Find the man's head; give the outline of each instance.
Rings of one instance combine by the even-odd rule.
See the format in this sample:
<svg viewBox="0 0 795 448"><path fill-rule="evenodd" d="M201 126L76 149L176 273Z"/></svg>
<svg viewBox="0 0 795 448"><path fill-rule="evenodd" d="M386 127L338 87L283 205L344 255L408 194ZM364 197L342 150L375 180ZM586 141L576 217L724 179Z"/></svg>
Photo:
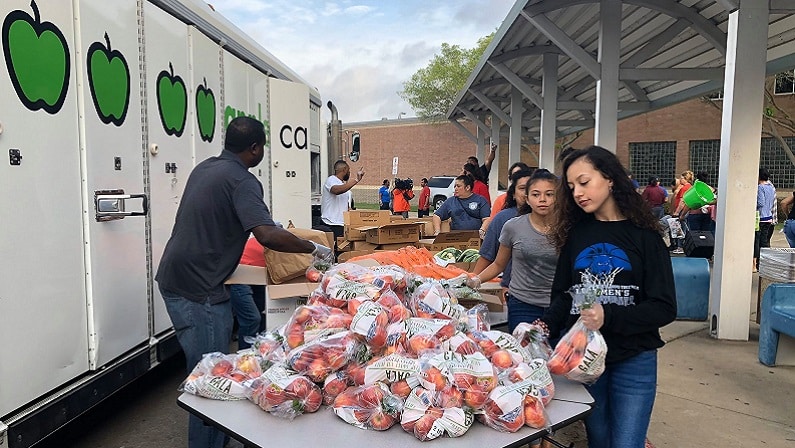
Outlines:
<svg viewBox="0 0 795 448"><path fill-rule="evenodd" d="M479 162L477 158L478 157L471 156L467 158L467 163L472 164L476 166L479 166Z"/></svg>
<svg viewBox="0 0 795 448"><path fill-rule="evenodd" d="M420 182L420 185L423 187L427 186L428 182L427 178L422 178Z"/></svg>
<svg viewBox="0 0 795 448"><path fill-rule="evenodd" d="M384 179L382 185L385 187L389 187L390 183L391 182L387 179Z"/></svg>
<svg viewBox="0 0 795 448"><path fill-rule="evenodd" d="M350 169L348 163L342 160L335 161L334 168L335 176L342 180L346 182L350 179Z"/></svg>
<svg viewBox="0 0 795 448"><path fill-rule="evenodd" d="M655 186L659 184L659 179L655 176L650 176L648 179L648 186Z"/></svg>
<svg viewBox="0 0 795 448"><path fill-rule="evenodd" d="M264 145L266 142L266 137L263 123L250 117L237 117L232 120L227 127L225 139L225 149L237 155L249 167L257 166L262 160L264 156Z"/></svg>

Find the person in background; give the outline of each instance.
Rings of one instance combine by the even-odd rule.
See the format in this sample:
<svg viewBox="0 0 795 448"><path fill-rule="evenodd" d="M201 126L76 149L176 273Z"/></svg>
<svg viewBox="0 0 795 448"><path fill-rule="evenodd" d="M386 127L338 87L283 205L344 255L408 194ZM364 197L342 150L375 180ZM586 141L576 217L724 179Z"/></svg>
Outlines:
<svg viewBox="0 0 795 448"><path fill-rule="evenodd" d="M355 177L351 177L349 164L341 159L334 163L334 174L328 177L323 187L321 199L321 219L331 230L336 238L344 236L344 212L349 210L352 201L351 188L360 182L364 175L364 171L361 167L357 172Z"/></svg>
<svg viewBox="0 0 795 448"><path fill-rule="evenodd" d="M634 174L631 172L628 173L628 178L629 178L632 184L634 190L639 193L641 192L640 186L639 182L635 179Z"/></svg>
<svg viewBox="0 0 795 448"><path fill-rule="evenodd" d="M500 245L499 238L505 223L519 214L519 208L525 206L527 199L525 187L533 172L529 170L515 171L510 179L505 206L494 218L490 218L484 226L488 225L485 233L481 232L483 241L479 251L480 255L472 272L478 275L496 259ZM510 258L504 268L500 284L505 294L510 284L512 265Z"/></svg>
<svg viewBox="0 0 795 448"><path fill-rule="evenodd" d="M518 183L522 182L523 196L526 200L518 209L519 216L510 219L504 224L499 237L499 248L493 262L481 272L467 281L468 285L479 289L481 281L489 281L512 265L506 301L508 308L508 325L510 334L520 322L531 322L542 317L550 302L550 296L557 258L556 248L549 242L547 235L553 226L552 214L558 178L546 169L538 169L528 178L521 178L515 182L519 191Z"/></svg>
<svg viewBox="0 0 795 448"><path fill-rule="evenodd" d="M679 193L683 187L683 181L679 178L674 178L671 184L672 192L669 198L669 210L676 216L676 211L679 210L679 204L681 203L682 193ZM684 253L682 238L673 237L674 233L670 231L670 243L668 250L674 252L672 253L680 254Z"/></svg>
<svg viewBox="0 0 795 448"><path fill-rule="evenodd" d="M459 175L454 182L454 196L446 200L439 209L436 210L433 216L434 235L438 235L441 228L441 221L450 219L450 224L451 230L479 230L483 223L490 214L490 204L485 198L472 192L473 182L472 177L465 175Z"/></svg>
<svg viewBox="0 0 795 448"><path fill-rule="evenodd" d="M470 164L469 163L464 165L463 169L461 174L469 176L473 179L473 185L472 192L481 196L485 198L490 204L491 202L489 189L486 183L484 178L481 178L480 171L476 165Z"/></svg>
<svg viewBox="0 0 795 448"><path fill-rule="evenodd" d="M698 231L710 231L712 226L708 207L709 203L705 206L694 209L687 209L687 222L689 230ZM709 185L707 173L702 171L695 175L695 179Z"/></svg>
<svg viewBox="0 0 795 448"><path fill-rule="evenodd" d="M409 201L414 198L414 194L411 188L404 187L405 189L399 188L397 181L395 187L392 191L392 199L393 215L400 215L404 218L408 218L410 207Z"/></svg>
<svg viewBox="0 0 795 448"><path fill-rule="evenodd" d="M795 247L795 207L792 206L795 202L795 191L794 191L781 201L781 207L787 215L783 230L788 243L791 248Z"/></svg>
<svg viewBox="0 0 795 448"><path fill-rule="evenodd" d="M646 188L643 191L641 195L643 199L649 206L652 213L658 220L662 218L663 214L663 205L665 202L665 198L666 194L660 186L660 182L658 178L654 176L649 178Z"/></svg>
<svg viewBox="0 0 795 448"><path fill-rule="evenodd" d="M508 207L504 206L508 196L508 192L501 194L496 198L492 204L492 211L490 216L490 220L494 218L499 212ZM515 162L509 167L508 174L508 179L509 183L514 181L512 179L513 174L519 171L523 171L530 170L529 166L522 162Z"/></svg>
<svg viewBox="0 0 795 448"><path fill-rule="evenodd" d="M233 314L237 320L238 324L237 340L239 350L250 348L251 344L245 338L252 338L265 329L262 320L262 314L265 309L265 289L264 285L229 284L230 300ZM254 237L249 237L240 260L238 264L262 267L266 267L264 248Z"/></svg>
<svg viewBox="0 0 795 448"><path fill-rule="evenodd" d="M418 218L427 217L429 216L430 206L430 189L427 178L422 178L420 182L422 189L419 197L418 212Z"/></svg>
<svg viewBox="0 0 795 448"><path fill-rule="evenodd" d="M391 195L389 190L390 184L388 179L384 179L382 185L379 189L379 206L380 210L390 210L390 203Z"/></svg>
<svg viewBox="0 0 795 448"><path fill-rule="evenodd" d="M593 412L585 419L589 448L622 447L643 448L655 400L657 379L657 350L664 345L658 329L677 318L676 297L671 262L659 232L659 223L638 195L615 154L597 145L573 152L563 163L563 176L555 201L555 224L550 233L552 242L560 252L553 282L550 307L536 324L553 339L569 328L579 316L587 329L600 331L607 344L606 364L604 372L594 384L586 387L594 399ZM570 291L587 283L597 283L603 285L597 303L587 309L574 308Z"/></svg>
<svg viewBox="0 0 795 448"><path fill-rule="evenodd" d="M265 153L266 133L262 122L248 117L237 117L227 125L224 148L219 156L211 157L198 164L189 175L177 211L171 236L166 244L155 277L178 341L185 355L187 372L191 371L206 353L215 352L228 353L230 345L233 321L231 304L225 282L237 267L250 233L264 246L281 252L309 253L322 258L330 259L332 255L329 248L299 238L275 224L265 203L262 184L249 170L261 162ZM204 424L198 416L190 415L189 420L189 448L221 448L225 442L225 435L219 430Z"/></svg>
<svg viewBox="0 0 795 448"><path fill-rule="evenodd" d="M487 185L490 172L496 153L497 145L491 141L489 149L489 153L487 154L485 163L480 166L477 157L473 156L468 157L467 163L471 164L478 168L479 173L479 177L484 180Z"/></svg>
<svg viewBox="0 0 795 448"><path fill-rule="evenodd" d="M773 211L776 201L776 195L775 188L771 182L769 173L765 168L759 167L756 210L759 216L759 230L755 231L753 262L753 271L758 272L759 264L760 249L764 247L770 247L770 240L774 229L773 220Z"/></svg>

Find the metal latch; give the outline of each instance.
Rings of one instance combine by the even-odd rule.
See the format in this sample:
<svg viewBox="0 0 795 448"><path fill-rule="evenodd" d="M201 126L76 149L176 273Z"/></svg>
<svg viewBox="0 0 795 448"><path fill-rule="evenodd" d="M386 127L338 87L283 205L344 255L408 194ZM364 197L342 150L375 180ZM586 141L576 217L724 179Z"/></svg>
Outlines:
<svg viewBox="0 0 795 448"><path fill-rule="evenodd" d="M142 194L124 194L124 190L96 190L94 198L95 205L96 221L101 222L122 219L128 216L146 216L148 212L148 199L146 195ZM126 211L126 201L131 199L141 199L142 203L142 207L141 211Z"/></svg>

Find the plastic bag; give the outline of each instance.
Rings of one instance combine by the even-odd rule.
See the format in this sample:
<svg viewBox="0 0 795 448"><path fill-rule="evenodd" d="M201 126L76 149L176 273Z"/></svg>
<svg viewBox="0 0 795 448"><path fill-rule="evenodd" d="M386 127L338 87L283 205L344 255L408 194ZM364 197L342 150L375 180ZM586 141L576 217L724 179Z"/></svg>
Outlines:
<svg viewBox="0 0 795 448"><path fill-rule="evenodd" d="M285 328L287 346L292 349L323 336L339 332L348 330L351 323L352 317L340 309L324 305L303 305L297 307Z"/></svg>
<svg viewBox="0 0 795 448"><path fill-rule="evenodd" d="M332 405L335 398L347 388L349 379L346 371L337 371L326 377L322 388L323 404Z"/></svg>
<svg viewBox="0 0 795 448"><path fill-rule="evenodd" d="M466 433L474 419L472 412L461 407L450 406L451 400L455 400L455 388L451 387L442 391L431 391L421 387L416 387L411 392L405 402L401 419L401 426L407 432L414 434L416 438L422 441L431 440L445 435L449 437L458 437Z"/></svg>
<svg viewBox="0 0 795 448"><path fill-rule="evenodd" d="M454 386L463 392L463 398L465 406L471 409L476 410L481 409L487 399L489 394L497 385L497 374L492 363L487 359L483 353L477 352L476 353L465 355L455 355L447 354L448 362L448 369L453 379Z"/></svg>
<svg viewBox="0 0 795 448"><path fill-rule="evenodd" d="M399 420L403 407L403 400L390 392L389 387L379 382L370 385L348 388L334 399L333 407L335 414L348 423L363 429L370 429L382 431L390 428Z"/></svg>
<svg viewBox="0 0 795 448"><path fill-rule="evenodd" d="M360 344L349 331L345 331L322 337L292 350L287 354L287 366L297 372L305 375L313 381L322 383L330 373L335 372L345 367L349 360L353 358Z"/></svg>
<svg viewBox="0 0 795 448"><path fill-rule="evenodd" d="M571 380L587 384L593 384L604 371L607 352L607 345L601 333L597 331L587 330L580 317L572 327L560 340L556 346L547 364L550 372L559 375L564 375Z"/></svg>
<svg viewBox="0 0 795 448"><path fill-rule="evenodd" d="M532 358L540 358L544 360L548 360L552 354L552 350L545 335L543 330L538 326L526 322L522 322L517 325L512 334L515 339L519 341L520 345L529 353Z"/></svg>
<svg viewBox="0 0 795 448"><path fill-rule="evenodd" d="M387 343L389 317L386 310L376 302L369 301L361 304L357 309L356 313L353 317L350 326L351 332L359 336L373 351L378 351L384 348Z"/></svg>
<svg viewBox="0 0 795 448"><path fill-rule="evenodd" d="M245 399L250 392L251 382L261 375L260 358L251 352L240 355L226 355L219 352L213 352L204 355L177 390L206 398L228 401L232 401Z"/></svg>
<svg viewBox="0 0 795 448"><path fill-rule="evenodd" d="M259 378L253 384L249 399L262 409L278 417L285 418L290 420L303 413L311 413L317 411L322 403L322 394L320 388L305 376L292 374L282 365L274 365Z"/></svg>
<svg viewBox="0 0 795 448"><path fill-rule="evenodd" d="M465 311L465 313L459 320L459 324L458 328L462 331L466 332L475 331L490 331L490 324L488 320L488 306L485 304L478 304Z"/></svg>
<svg viewBox="0 0 795 448"><path fill-rule="evenodd" d="M306 277L309 282L319 282L325 272L329 270L334 263L334 254L332 250L327 257L321 257L317 255L314 255L311 262L306 271Z"/></svg>
<svg viewBox="0 0 795 448"><path fill-rule="evenodd" d="M284 345L285 341L284 337L277 332L266 332L255 335L253 338L247 336L246 339L252 345L252 350L262 358L262 367L267 368L276 363L285 362L286 358L286 353L284 349Z"/></svg>
<svg viewBox="0 0 795 448"><path fill-rule="evenodd" d="M525 425L538 429L551 429L548 418L537 389L529 381L507 385L497 386L490 394L483 407L484 412L478 415L478 419L486 425L503 432L516 432Z"/></svg>
<svg viewBox="0 0 795 448"><path fill-rule="evenodd" d="M537 358L528 363L521 363L517 366L503 371L499 374L500 383L504 385L514 383L519 383L524 381L528 381L532 384L537 387L542 402L545 406L549 404L554 397L555 389L554 383L546 363L543 359Z"/></svg>
<svg viewBox="0 0 795 448"><path fill-rule="evenodd" d="M467 335L481 346L481 350L492 363L499 369L505 369L533 359L528 352L512 335L499 331L489 331L483 332L473 331Z"/></svg>
<svg viewBox="0 0 795 448"><path fill-rule="evenodd" d="M465 308L457 303L457 299L451 296L441 283L428 281L418 286L414 291L410 300L409 306L415 316L422 318L435 318L459 320L466 312Z"/></svg>
<svg viewBox="0 0 795 448"><path fill-rule="evenodd" d="M406 357L399 354L392 354L380 358L376 358L366 365L363 384L372 384L378 382L389 384L417 376L420 372L420 365L418 360ZM411 384L412 388L420 383L412 380Z"/></svg>

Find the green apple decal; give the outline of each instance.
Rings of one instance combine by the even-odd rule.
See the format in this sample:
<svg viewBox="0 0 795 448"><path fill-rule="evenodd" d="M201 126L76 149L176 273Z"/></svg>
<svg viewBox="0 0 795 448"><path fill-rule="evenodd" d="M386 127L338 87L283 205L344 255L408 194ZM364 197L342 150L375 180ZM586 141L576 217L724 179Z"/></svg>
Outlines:
<svg viewBox="0 0 795 448"><path fill-rule="evenodd" d="M166 134L180 137L184 130L187 113L187 92L183 79L179 76L174 74L173 65L169 62L169 71L164 70L159 73L156 84L159 115Z"/></svg>
<svg viewBox="0 0 795 448"><path fill-rule="evenodd" d="M128 109L130 94L130 73L125 57L117 50L112 50L109 35L105 33L105 44L98 42L92 43L88 49L87 55L88 81L95 109L101 121L106 124L113 124L120 127L123 123Z"/></svg>
<svg viewBox="0 0 795 448"><path fill-rule="evenodd" d="M11 11L4 20L2 27L2 43L6 66L16 93L23 105L34 112L41 109L50 114L56 114L63 105L67 92L70 73L70 59L68 45L62 32L52 22L41 22L40 13L35 1L31 1L33 17L21 10Z"/></svg>
<svg viewBox="0 0 795 448"><path fill-rule="evenodd" d="M202 84L198 85L196 90L195 101L197 120L201 139L206 142L212 142L214 136L216 116L216 105L213 91L207 87L207 82L205 77Z"/></svg>

